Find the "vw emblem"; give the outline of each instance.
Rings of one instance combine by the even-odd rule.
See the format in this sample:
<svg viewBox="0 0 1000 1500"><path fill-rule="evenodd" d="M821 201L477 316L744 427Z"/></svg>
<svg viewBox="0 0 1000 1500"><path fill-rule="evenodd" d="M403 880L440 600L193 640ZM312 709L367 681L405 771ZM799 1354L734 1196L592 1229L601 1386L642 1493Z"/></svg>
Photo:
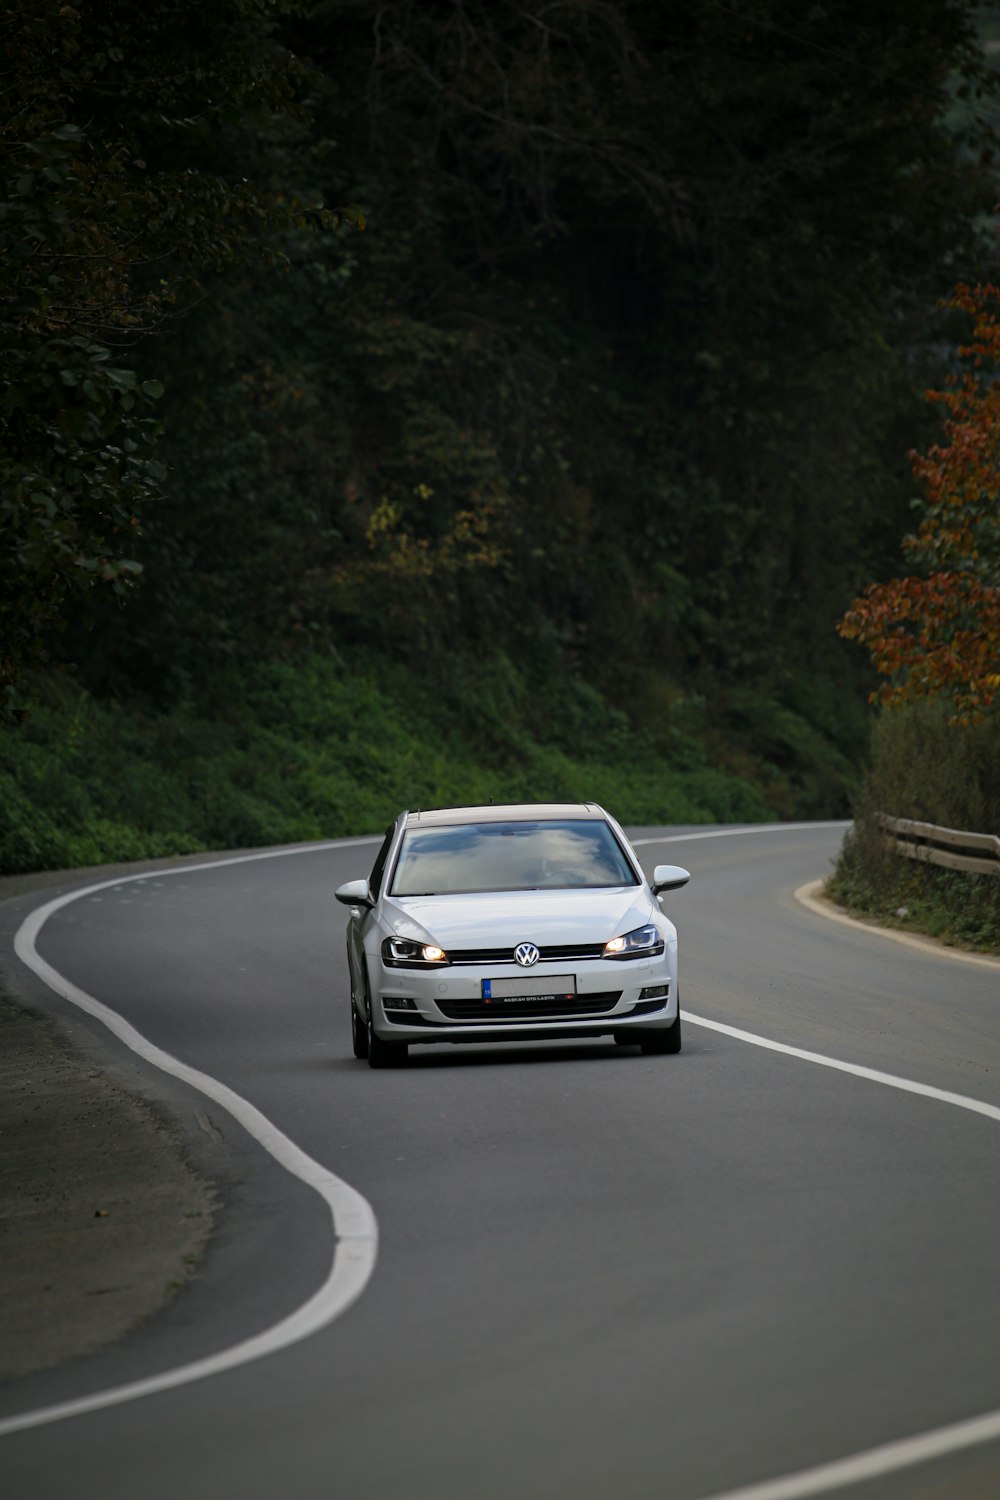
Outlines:
<svg viewBox="0 0 1000 1500"><path fill-rule="evenodd" d="M533 943L525 942L518 945L514 955L519 965L527 967L534 965L539 960L540 954L539 949Z"/></svg>

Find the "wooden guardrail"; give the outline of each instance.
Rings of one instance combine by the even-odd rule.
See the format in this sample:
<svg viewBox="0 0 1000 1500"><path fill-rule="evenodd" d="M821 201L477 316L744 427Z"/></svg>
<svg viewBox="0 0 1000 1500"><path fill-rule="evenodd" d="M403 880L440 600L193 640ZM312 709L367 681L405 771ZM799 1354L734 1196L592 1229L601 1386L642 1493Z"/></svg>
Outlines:
<svg viewBox="0 0 1000 1500"><path fill-rule="evenodd" d="M975 873L1000 875L1000 836L956 830L924 822L879 814L879 821L887 837L902 855L948 868Z"/></svg>

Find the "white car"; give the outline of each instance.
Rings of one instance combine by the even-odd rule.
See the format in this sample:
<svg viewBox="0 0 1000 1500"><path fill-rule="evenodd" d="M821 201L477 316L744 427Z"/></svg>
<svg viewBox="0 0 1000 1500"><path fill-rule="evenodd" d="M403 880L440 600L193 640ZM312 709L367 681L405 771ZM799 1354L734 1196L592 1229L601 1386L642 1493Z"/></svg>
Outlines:
<svg viewBox="0 0 1000 1500"><path fill-rule="evenodd" d="M369 877L340 886L335 899L352 908L347 933L353 1053L377 1069L405 1061L409 1044L612 1036L620 1045L637 1044L646 1053L676 1053L681 1048L676 929L661 909L660 892L686 885L690 873L677 865L657 865L651 886L620 826L594 803L467 807L401 813L387 832Z"/></svg>

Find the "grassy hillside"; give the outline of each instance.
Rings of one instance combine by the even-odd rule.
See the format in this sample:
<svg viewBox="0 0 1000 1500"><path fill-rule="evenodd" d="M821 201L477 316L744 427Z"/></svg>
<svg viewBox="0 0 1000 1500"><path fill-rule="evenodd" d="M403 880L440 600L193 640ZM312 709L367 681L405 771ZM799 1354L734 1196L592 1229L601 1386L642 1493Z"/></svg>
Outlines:
<svg viewBox="0 0 1000 1500"><path fill-rule="evenodd" d="M145 704L95 699L68 682L46 685L40 703L24 723L0 730L0 867L6 873L379 831L402 806L560 798L600 800L626 822L671 823L751 821L843 806L847 760L790 709L766 703L731 741L709 726L702 705L682 700L662 707L640 728L579 679L529 680L503 657L455 669L450 681L417 682L403 669L361 658L347 664L316 656L298 664L261 664L247 677L219 678L195 699L166 712Z"/></svg>

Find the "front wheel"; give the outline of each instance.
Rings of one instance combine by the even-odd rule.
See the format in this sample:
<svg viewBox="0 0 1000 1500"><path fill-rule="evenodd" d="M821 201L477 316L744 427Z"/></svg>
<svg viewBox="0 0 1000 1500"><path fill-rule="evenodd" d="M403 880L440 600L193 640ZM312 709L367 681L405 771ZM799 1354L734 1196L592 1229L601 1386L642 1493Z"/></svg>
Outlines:
<svg viewBox="0 0 1000 1500"><path fill-rule="evenodd" d="M407 1060L408 1051L406 1043L390 1043L383 1040L375 1033L370 1016L367 1027L367 1055L370 1068L384 1068L402 1066Z"/></svg>
<svg viewBox="0 0 1000 1500"><path fill-rule="evenodd" d="M351 1017L351 1030L353 1051L356 1058L362 1060L367 1058L369 1054L368 1032L366 1026L359 1016L353 998L350 1003Z"/></svg>
<svg viewBox="0 0 1000 1500"><path fill-rule="evenodd" d="M640 1037L641 1050L644 1055L677 1054L682 1048L681 1014L678 1009L678 1014L671 1026L662 1030L647 1032Z"/></svg>

